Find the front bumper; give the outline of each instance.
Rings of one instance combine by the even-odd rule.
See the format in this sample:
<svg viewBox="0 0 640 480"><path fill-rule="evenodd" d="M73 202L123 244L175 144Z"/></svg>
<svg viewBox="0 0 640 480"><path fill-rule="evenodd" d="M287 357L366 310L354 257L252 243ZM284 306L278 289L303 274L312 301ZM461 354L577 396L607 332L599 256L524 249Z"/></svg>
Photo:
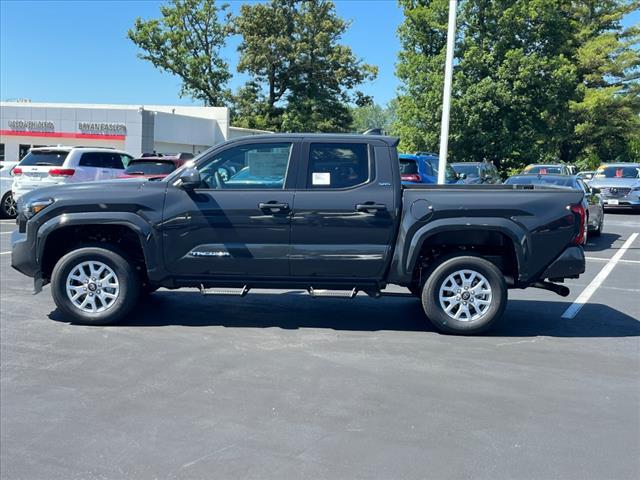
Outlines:
<svg viewBox="0 0 640 480"><path fill-rule="evenodd" d="M27 234L17 231L13 231L11 237L11 244L12 248L11 259L11 266L22 274L35 278L40 276L40 267L36 260L35 243L30 241Z"/></svg>
<svg viewBox="0 0 640 480"><path fill-rule="evenodd" d="M558 258L548 266L541 277L543 279L558 279L576 277L585 272L586 266L585 256L583 248L580 246L571 246L566 248Z"/></svg>

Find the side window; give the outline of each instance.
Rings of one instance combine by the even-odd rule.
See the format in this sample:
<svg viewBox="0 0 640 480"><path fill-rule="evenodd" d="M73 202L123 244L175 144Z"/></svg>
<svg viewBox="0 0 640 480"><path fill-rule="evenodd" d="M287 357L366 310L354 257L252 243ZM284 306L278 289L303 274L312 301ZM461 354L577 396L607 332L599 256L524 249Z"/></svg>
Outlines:
<svg viewBox="0 0 640 480"><path fill-rule="evenodd" d="M292 142L253 144L234 147L222 152L199 168L204 188L219 189L283 189L292 149Z"/></svg>
<svg viewBox="0 0 640 480"><path fill-rule="evenodd" d="M104 168L102 154L101 152L86 152L88 153L83 153L79 163L79 166L100 168Z"/></svg>
<svg viewBox="0 0 640 480"><path fill-rule="evenodd" d="M104 159L104 168L119 169L124 169L123 156L119 154L110 152L103 153Z"/></svg>
<svg viewBox="0 0 640 480"><path fill-rule="evenodd" d="M369 161L367 144L351 143L311 143L309 154L309 164L307 176L307 188L346 188L358 185L367 181L369 177Z"/></svg>

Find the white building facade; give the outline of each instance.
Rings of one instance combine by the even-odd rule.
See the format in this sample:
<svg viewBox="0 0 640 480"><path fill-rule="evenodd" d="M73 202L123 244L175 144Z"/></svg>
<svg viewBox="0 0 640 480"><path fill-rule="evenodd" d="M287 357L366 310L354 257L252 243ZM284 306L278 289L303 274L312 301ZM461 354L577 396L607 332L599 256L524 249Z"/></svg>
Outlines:
<svg viewBox="0 0 640 480"><path fill-rule="evenodd" d="M229 109L224 107L82 104L5 102L0 102L0 160L15 161L21 159L33 146L66 145L98 146L118 148L131 154L135 157L147 152L170 153L186 152L196 154L214 145L239 136L267 133L263 131L230 127L229 122Z"/></svg>

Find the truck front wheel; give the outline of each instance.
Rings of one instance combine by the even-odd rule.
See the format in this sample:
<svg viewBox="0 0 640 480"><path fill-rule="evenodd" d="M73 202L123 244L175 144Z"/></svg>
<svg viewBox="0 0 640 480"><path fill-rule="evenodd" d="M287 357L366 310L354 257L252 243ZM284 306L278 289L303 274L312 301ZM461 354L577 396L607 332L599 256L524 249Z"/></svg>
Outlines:
<svg viewBox="0 0 640 480"><path fill-rule="evenodd" d="M98 325L115 323L127 314L137 302L140 292L140 282L134 269L121 253L108 247L87 247L75 250L63 256L54 267L51 280L52 295L57 307L73 321L80 323Z"/></svg>
<svg viewBox="0 0 640 480"><path fill-rule="evenodd" d="M507 300L507 290L504 277L500 270L492 263L479 257L467 256L460 256L443 260L432 272L423 286L421 299L424 311L434 326L442 332L456 334L475 334L487 330L502 316Z"/></svg>

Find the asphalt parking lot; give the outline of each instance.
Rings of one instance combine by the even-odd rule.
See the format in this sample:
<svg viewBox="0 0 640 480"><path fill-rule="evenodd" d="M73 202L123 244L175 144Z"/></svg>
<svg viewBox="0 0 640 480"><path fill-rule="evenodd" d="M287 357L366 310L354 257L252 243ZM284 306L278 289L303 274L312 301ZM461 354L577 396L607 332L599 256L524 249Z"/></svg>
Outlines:
<svg viewBox="0 0 640 480"><path fill-rule="evenodd" d="M307 478L640 479L640 235L640 215L607 212L604 236L589 241L587 274L567 284L572 292L566 299L542 290L512 291L505 318L492 333L477 338L438 335L423 318L418 300L411 298L312 299L295 292L276 291L239 298L204 297L193 291L158 291L119 327L90 327L67 324L55 310L48 287L39 296L31 296L32 281L10 269L9 240L12 222L0 221L0 352L1 478L8 479L233 478ZM569 308L576 299L585 300L585 288L592 294L581 309Z"/></svg>

